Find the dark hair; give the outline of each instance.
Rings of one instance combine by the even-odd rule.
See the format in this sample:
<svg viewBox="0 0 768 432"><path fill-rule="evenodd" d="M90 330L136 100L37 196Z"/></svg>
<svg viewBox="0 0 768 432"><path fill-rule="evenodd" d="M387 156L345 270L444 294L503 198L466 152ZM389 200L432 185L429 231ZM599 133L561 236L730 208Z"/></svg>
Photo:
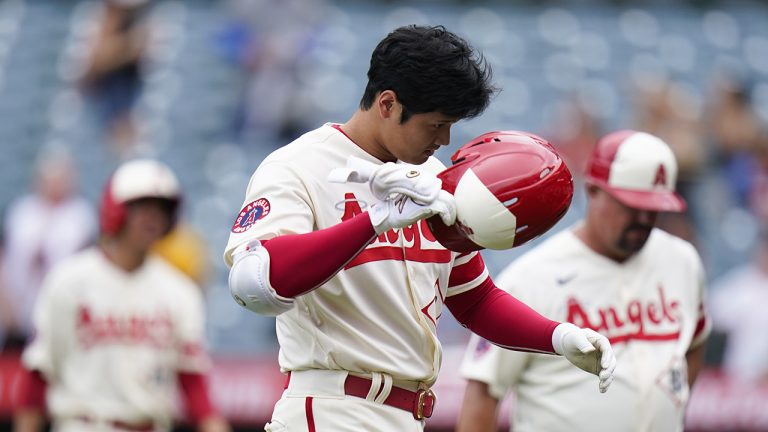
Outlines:
<svg viewBox="0 0 768 432"><path fill-rule="evenodd" d="M360 108L366 110L372 107L376 95L383 90L393 90L403 106L402 123L408 120L412 114L439 112L445 115L462 119L475 117L485 110L497 89L491 83L492 70L481 54L473 49L465 40L446 30L443 26L427 27L411 25L397 28L379 43L372 53L366 88L360 103Z"/></svg>

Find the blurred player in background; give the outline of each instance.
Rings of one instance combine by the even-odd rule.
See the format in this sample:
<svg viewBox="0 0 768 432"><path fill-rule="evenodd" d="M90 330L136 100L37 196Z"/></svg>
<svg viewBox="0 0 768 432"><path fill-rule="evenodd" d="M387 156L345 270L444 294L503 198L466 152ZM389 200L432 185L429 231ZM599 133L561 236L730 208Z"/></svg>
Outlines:
<svg viewBox="0 0 768 432"><path fill-rule="evenodd" d="M176 220L181 196L177 179L168 167L154 160L142 159L125 163L115 172L106 186L101 205L102 240L99 245L80 252L52 270L45 280L34 312L35 338L23 354L23 364L28 372L23 382L21 404L15 416L16 432L39 431L43 421L43 410L47 407L56 431L170 431L174 420L176 389L180 387L188 418L197 423L201 432L225 432L229 428L211 405L205 376L211 364L204 348L204 307L200 292L188 278L163 260L148 254L152 245L172 228Z"/></svg>
<svg viewBox="0 0 768 432"><path fill-rule="evenodd" d="M0 294L7 302L8 315L3 317L4 331L0 326L0 345L9 350L21 350L32 334L32 309L43 279L49 270L57 263L89 245L95 240L97 228L93 208L78 192L75 161L65 148L51 146L43 149L37 159L34 169L33 190L12 202L7 211L3 227L4 249L3 259L0 263Z"/></svg>
<svg viewBox="0 0 768 432"><path fill-rule="evenodd" d="M764 329L768 328L768 314L765 309L768 304L768 228L758 235L752 258L747 262L733 268L712 282L712 293L710 305L714 329L727 335L723 357L723 371L740 384L756 384L768 382L768 338L764 337Z"/></svg>
<svg viewBox="0 0 768 432"><path fill-rule="evenodd" d="M16 322L15 313L12 301L7 297L9 293L6 287L6 283L4 279L0 277L0 347L4 347L5 332L14 327ZM4 259L4 245L3 240L0 236L0 268Z"/></svg>
<svg viewBox="0 0 768 432"><path fill-rule="evenodd" d="M607 336L614 347L619 364L610 397L599 397L588 391L592 384L590 377L557 357L500 350L473 334L461 371L469 379L457 429L464 432L496 431L496 411L498 403L512 389L517 397L512 422L514 431L682 431L689 391L703 363L704 345L711 325L704 311L705 276L699 256L691 244L654 227L658 212L679 212L685 210L685 201L674 192L677 167L673 153L663 141L650 134L626 130L608 134L599 141L590 159L586 178L588 202L587 215L581 223L552 237L511 264L498 278L501 287L546 316L596 330Z"/></svg>
<svg viewBox="0 0 768 432"><path fill-rule="evenodd" d="M280 370L289 374L286 389L274 410L266 430L421 431L436 402L432 389L441 364L441 346L435 330L445 304L461 324L506 348L560 354L599 377L599 389L605 392L612 379L613 355L607 340L595 332L549 320L495 287L478 252L460 254L443 248L420 220L437 214L450 226L456 217L453 197L442 189L436 174L446 168L432 155L440 146L449 145L451 125L462 119L477 116L485 110L494 91L487 64L465 41L442 27L399 27L379 43L372 54L367 85L358 110L345 124L326 124L267 156L251 178L243 207L232 226L224 260L231 266L229 284L233 297L242 306L261 314L277 316ZM338 184L327 181L351 160L358 164Z"/></svg>

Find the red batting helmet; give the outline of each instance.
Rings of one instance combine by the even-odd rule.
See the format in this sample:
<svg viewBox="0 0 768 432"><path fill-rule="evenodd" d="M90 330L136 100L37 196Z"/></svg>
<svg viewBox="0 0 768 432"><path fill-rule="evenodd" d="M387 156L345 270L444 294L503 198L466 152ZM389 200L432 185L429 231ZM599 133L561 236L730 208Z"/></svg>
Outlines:
<svg viewBox="0 0 768 432"><path fill-rule="evenodd" d="M519 246L549 230L566 212L570 205L573 194L572 176L566 165L551 145L543 139L530 133L515 131L496 131L484 134L463 145L451 158L453 165L439 174L444 189L455 196L457 208L457 222L450 226L444 225L439 217L432 217L427 220L430 229L440 243L450 250L465 252L486 248L499 250Z"/></svg>
<svg viewBox="0 0 768 432"><path fill-rule="evenodd" d="M161 198L174 202L171 227L176 220L180 198L179 182L170 168L159 161L148 159L138 159L124 163L115 171L106 185L103 194L100 209L100 223L102 233L112 235L118 233L125 223L126 215L126 203L143 198Z"/></svg>
<svg viewBox="0 0 768 432"><path fill-rule="evenodd" d="M586 181L606 191L628 207L642 210L680 212L685 210L686 206L685 200L674 191L677 174L677 164L674 154L666 143L657 137L647 133L630 130L621 130L608 134L599 140L588 163Z"/></svg>

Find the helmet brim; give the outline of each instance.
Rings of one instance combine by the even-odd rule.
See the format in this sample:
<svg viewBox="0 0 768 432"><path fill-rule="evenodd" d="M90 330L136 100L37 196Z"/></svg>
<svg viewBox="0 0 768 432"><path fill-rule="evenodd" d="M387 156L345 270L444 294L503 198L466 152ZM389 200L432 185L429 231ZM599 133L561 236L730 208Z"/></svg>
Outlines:
<svg viewBox="0 0 768 432"><path fill-rule="evenodd" d="M643 191L611 187L603 182L592 180L588 182L596 185L607 192L623 204L631 208L641 210L661 212L673 212L677 213L686 211L687 206L686 202L680 195L673 191L666 191L662 190L656 191Z"/></svg>

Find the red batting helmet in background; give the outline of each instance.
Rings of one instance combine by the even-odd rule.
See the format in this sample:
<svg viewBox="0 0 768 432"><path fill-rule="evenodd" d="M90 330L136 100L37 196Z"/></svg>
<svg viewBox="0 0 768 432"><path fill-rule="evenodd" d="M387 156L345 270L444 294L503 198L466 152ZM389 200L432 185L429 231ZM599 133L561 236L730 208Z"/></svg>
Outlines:
<svg viewBox="0 0 768 432"><path fill-rule="evenodd" d="M172 219L172 225L176 221L180 199L180 189L178 180L170 168L159 161L148 159L136 159L123 164L115 171L106 185L103 194L100 209L100 223L102 233L113 235L119 232L125 223L126 215L126 203L143 198L160 198L169 200L174 203Z"/></svg>
<svg viewBox="0 0 768 432"><path fill-rule="evenodd" d="M551 145L543 139L530 133L515 131L497 131L484 134L463 145L451 158L453 165L439 174L444 189L455 196L457 208L457 222L450 226L444 225L439 217L432 217L427 220L430 229L440 243L451 251L466 252L486 248L499 250L519 246L539 236L551 228L566 212L570 205L573 194L572 176L566 165Z"/></svg>
<svg viewBox="0 0 768 432"><path fill-rule="evenodd" d="M599 140L588 163L586 181L606 191L625 205L639 210L681 212L685 210L686 202L674 191L677 174L677 164L674 154L666 143L657 137L647 133L630 130L621 130L608 134Z"/></svg>

